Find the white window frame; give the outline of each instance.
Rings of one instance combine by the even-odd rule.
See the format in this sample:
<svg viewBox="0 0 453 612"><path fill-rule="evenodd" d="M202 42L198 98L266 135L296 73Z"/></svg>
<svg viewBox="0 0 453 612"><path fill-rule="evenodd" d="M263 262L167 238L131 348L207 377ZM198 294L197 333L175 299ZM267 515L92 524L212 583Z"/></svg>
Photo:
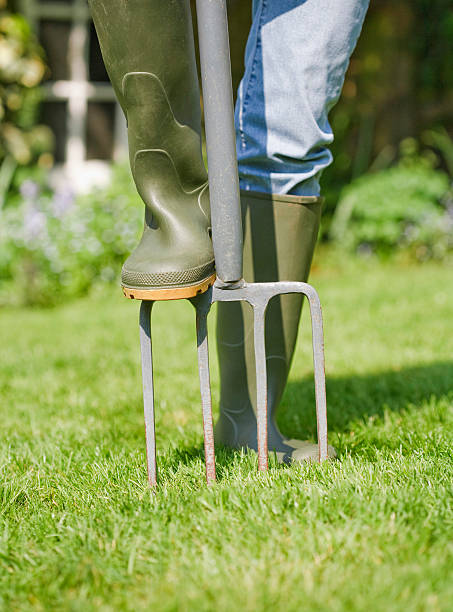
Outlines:
<svg viewBox="0 0 453 612"><path fill-rule="evenodd" d="M79 168L89 163L87 159L86 125L87 121L88 102L115 102L113 160L123 160L127 153L127 138L124 115L117 101L111 83L89 82L89 50L91 17L86 0L74 0L70 3L64 4L34 0L20 0L20 9L39 37L39 21L45 19L66 21L70 26L68 45L68 54L69 80L58 80L45 82L42 87L45 101L63 101L67 103L65 156L64 165L71 169Z"/></svg>

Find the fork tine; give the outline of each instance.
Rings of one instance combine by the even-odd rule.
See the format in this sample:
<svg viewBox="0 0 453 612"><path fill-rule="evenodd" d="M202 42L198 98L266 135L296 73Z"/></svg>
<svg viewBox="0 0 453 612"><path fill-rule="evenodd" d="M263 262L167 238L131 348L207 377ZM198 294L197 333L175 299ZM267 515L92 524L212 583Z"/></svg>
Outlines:
<svg viewBox="0 0 453 612"><path fill-rule="evenodd" d="M151 315L154 302L145 300L141 301L139 320L142 369L142 376L145 424L146 448L148 476L148 482L151 487L155 487L157 483L156 450L155 437L154 398L152 351L151 328Z"/></svg>
<svg viewBox="0 0 453 612"><path fill-rule="evenodd" d="M254 342L256 373L257 407L257 431L258 453L258 469L265 472L268 468L268 442L267 419L267 370L265 344L265 315L267 303L263 305L253 305L254 321Z"/></svg>
<svg viewBox="0 0 453 612"><path fill-rule="evenodd" d="M209 290L207 293L197 296L191 300L196 310L197 345L198 363L202 408L206 477L208 485L216 482L215 455L212 410L212 405L210 381L209 362L208 336L207 319L211 304L211 293Z"/></svg>
<svg viewBox="0 0 453 612"><path fill-rule="evenodd" d="M323 325L322 311L319 297L315 289L311 286L306 285L310 289L305 292L309 301L312 329L312 339L316 404L317 426L319 460L320 462L328 459L327 410L326 402L324 344Z"/></svg>
<svg viewBox="0 0 453 612"><path fill-rule="evenodd" d="M200 388L202 405L203 423L204 442L206 473L207 484L215 483L216 477L213 426L209 366L208 342L207 329L207 313L200 313L197 308L197 313L196 317L197 323L197 342Z"/></svg>

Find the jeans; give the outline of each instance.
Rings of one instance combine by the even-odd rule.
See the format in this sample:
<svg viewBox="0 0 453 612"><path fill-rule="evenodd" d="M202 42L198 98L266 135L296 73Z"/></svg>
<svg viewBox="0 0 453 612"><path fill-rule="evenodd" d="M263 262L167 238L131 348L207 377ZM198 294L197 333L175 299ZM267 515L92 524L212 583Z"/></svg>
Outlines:
<svg viewBox="0 0 453 612"><path fill-rule="evenodd" d="M320 195L319 180L322 172L333 160L328 146L334 139L327 115L339 98L350 57L359 36L370 0L253 0L253 19L245 54L245 72L239 87L235 115L239 172L241 189L277 194Z"/></svg>

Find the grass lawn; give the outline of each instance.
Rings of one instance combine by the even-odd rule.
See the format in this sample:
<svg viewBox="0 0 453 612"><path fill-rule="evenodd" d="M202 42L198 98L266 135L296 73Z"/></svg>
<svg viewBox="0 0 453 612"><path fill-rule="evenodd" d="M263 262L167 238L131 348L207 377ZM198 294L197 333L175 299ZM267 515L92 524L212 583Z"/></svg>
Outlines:
<svg viewBox="0 0 453 612"><path fill-rule="evenodd" d="M154 321L159 485L156 495L147 490L137 321L138 304L121 298L119 289L50 310L8 309L0 311L1 509L0 532L0 607L5 610L330 610L452 610L453 600L453 270L442 265L407 266L345 260L325 253L316 260L311 280L319 290L325 314L329 440L339 451L339 460L329 464L284 467L273 464L268 475L257 474L255 456L217 450L218 484L208 489L205 484L193 314L188 302L157 304ZM291 377L283 402L280 426L291 437L315 438L314 399L307 309ZM217 394L216 364L213 357L213 392Z"/></svg>

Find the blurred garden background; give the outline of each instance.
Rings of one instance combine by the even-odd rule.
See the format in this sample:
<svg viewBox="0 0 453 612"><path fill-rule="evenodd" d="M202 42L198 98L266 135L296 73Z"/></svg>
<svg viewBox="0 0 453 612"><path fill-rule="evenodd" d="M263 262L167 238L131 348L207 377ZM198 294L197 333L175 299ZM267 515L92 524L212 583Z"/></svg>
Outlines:
<svg viewBox="0 0 453 612"><path fill-rule="evenodd" d="M453 331L453 8L451 0L372 0L363 33L352 59L341 100L332 113L334 162L321 179L326 200L321 236L310 278L320 295L324 313L329 441L338 451L338 462L280 466L272 459L269 474L258 474L255 454L216 448L218 484L206 488L193 309L185 300L157 304L153 318L159 484L155 495L147 488L138 331L138 303L123 299L119 285L121 264L137 242L143 223L143 207L133 186L127 162L124 120L107 78L85 0L0 0L0 423L0 608L5 610L184 611L276 610L450 612L453 599ZM293 366L277 419L286 437L316 441L310 329L305 308ZM238 84L251 11L251 0L229 1L233 79ZM219 383L214 344L211 340L213 401L216 414ZM209 337L214 338L215 315L211 315Z"/></svg>
<svg viewBox="0 0 453 612"><path fill-rule="evenodd" d="M109 84L85 0L1 0L0 27L0 303L48 304L85 294L94 284L118 282L120 265L136 242L142 223L142 210L127 169L124 119ZM332 147L335 162L323 175L322 184L326 200L322 231L322 241L354 254L402 257L421 262L431 259L449 261L453 247L453 198L451 184L453 173L453 15L450 0L373 1L346 78L342 98L330 116L336 139ZM251 11L250 2L230 0L230 26L234 87L239 84Z"/></svg>

